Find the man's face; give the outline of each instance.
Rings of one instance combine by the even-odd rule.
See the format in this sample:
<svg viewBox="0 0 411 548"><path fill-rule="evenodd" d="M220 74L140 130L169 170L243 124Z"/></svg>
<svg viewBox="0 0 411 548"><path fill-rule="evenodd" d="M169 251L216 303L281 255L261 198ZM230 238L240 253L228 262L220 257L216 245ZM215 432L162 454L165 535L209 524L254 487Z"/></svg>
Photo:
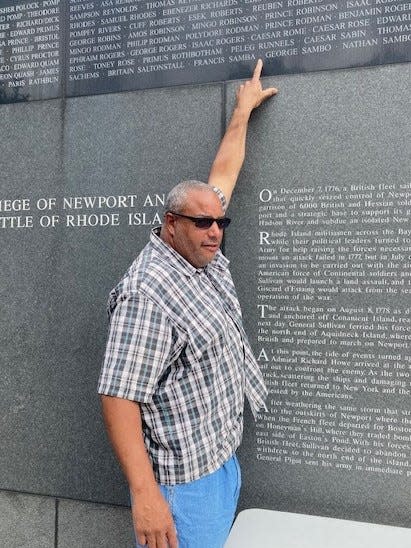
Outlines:
<svg viewBox="0 0 411 548"><path fill-rule="evenodd" d="M168 213L166 221L168 234L165 239L170 245L192 265L197 268L201 268L205 266L213 259L219 248L223 237L223 229L220 229L215 222L208 228L198 228L191 220ZM195 217L211 217L215 218L224 217L224 212L218 197L213 191L193 190L188 193L186 204L183 209L177 213Z"/></svg>

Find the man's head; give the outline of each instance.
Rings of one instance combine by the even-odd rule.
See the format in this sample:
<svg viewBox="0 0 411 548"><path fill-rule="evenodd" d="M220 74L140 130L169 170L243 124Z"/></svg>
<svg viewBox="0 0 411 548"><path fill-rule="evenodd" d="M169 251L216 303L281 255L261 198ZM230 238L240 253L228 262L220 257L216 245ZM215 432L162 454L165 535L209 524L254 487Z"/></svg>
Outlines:
<svg viewBox="0 0 411 548"><path fill-rule="evenodd" d="M213 259L219 248L223 237L223 228L218 226L217 222L210 220L212 219L224 219L224 212L220 199L210 185L197 181L184 181L173 188L167 197L165 207L164 223L161 232L161 238L188 261L192 265L197 268L201 268L205 266Z"/></svg>

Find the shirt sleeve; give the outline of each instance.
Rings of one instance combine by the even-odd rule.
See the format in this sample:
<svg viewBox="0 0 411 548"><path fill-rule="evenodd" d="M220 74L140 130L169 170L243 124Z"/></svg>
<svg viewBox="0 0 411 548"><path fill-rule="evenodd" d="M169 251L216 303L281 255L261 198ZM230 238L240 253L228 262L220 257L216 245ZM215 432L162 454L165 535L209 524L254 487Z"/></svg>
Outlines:
<svg viewBox="0 0 411 548"><path fill-rule="evenodd" d="M154 304L143 296L133 294L118 303L111 316L107 345L98 384L98 393L146 403L150 401L155 390L159 379L163 374L171 362L173 339L172 327L162 311Z"/></svg>

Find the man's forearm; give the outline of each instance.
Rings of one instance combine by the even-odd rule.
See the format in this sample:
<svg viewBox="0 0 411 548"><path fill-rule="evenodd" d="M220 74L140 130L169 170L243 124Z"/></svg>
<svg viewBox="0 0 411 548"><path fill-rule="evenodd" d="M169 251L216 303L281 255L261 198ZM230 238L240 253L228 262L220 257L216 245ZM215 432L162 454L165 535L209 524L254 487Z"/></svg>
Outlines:
<svg viewBox="0 0 411 548"><path fill-rule="evenodd" d="M229 202L245 158L245 148L248 123L251 111L239 105L236 105L229 124L222 140L211 169L208 183L221 189L226 197L227 203Z"/></svg>
<svg viewBox="0 0 411 548"><path fill-rule="evenodd" d="M101 396L103 414L107 431L112 445L129 484L132 500L132 510L134 526L138 542L151 548L165 547L172 548L178 548L174 522L168 505L162 495L154 474L143 440L141 413L139 403L109 396Z"/></svg>
<svg viewBox="0 0 411 548"><path fill-rule="evenodd" d="M101 396L102 407L103 415L108 435L114 450L129 484L130 490L136 492L151 484L155 483L154 475L143 440L141 416L139 404L133 401L107 396Z"/></svg>
<svg viewBox="0 0 411 548"><path fill-rule="evenodd" d="M258 60L252 79L241 85L237 91L237 101L229 124L222 140L211 168L208 183L222 189L228 204L237 181L245 156L245 149L248 124L252 110L257 107L268 98L277 93L277 88L272 88L262 89L260 78L262 67L262 61Z"/></svg>

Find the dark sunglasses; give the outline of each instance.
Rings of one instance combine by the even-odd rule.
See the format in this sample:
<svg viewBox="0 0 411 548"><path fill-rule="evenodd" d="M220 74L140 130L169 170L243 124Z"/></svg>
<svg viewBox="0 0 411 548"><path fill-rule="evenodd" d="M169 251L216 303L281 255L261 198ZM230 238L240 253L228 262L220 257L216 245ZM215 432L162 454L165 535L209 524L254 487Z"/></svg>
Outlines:
<svg viewBox="0 0 411 548"><path fill-rule="evenodd" d="M231 219L227 217L216 218L210 217L195 217L182 214L171 211L168 212L176 216L188 219L194 223L197 228L203 229L207 229L211 227L214 222L216 222L219 229L223 229L227 227L231 223Z"/></svg>

